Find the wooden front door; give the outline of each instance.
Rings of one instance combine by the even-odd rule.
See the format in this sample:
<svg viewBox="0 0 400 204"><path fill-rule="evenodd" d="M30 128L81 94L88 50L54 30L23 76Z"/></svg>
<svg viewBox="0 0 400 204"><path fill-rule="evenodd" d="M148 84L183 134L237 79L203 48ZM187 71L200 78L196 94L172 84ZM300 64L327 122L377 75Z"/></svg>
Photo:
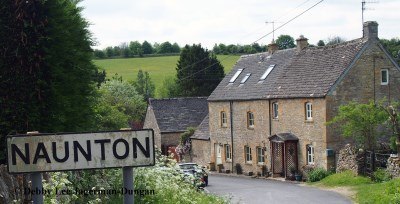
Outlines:
<svg viewBox="0 0 400 204"><path fill-rule="evenodd" d="M218 164L222 164L222 159L221 146L219 144L215 144L216 161L217 166Z"/></svg>

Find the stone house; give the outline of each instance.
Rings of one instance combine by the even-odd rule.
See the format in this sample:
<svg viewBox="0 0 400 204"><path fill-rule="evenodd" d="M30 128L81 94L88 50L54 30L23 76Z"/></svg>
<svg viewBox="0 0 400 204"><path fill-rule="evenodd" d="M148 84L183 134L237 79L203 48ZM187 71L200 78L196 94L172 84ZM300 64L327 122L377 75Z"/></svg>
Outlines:
<svg viewBox="0 0 400 204"><path fill-rule="evenodd" d="M169 151L175 153L175 148L180 142L180 135L188 129L186 128L192 127L197 128L207 115L208 113L207 97L193 97L191 98L178 98L156 99L150 99L143 128L149 128L154 130L155 145L160 148L163 154L167 155Z"/></svg>
<svg viewBox="0 0 400 204"><path fill-rule="evenodd" d="M223 165L225 169L236 171L236 165L240 165L244 172L260 173L262 168L266 168L276 176L289 177L293 170L300 170L304 166L309 165L322 167L328 169L335 167L335 155L345 142L335 127L326 125L338 112L338 107L351 101L364 102L386 98L389 102L398 100L400 95L400 68L379 42L378 35L378 23L365 21L362 38L330 46L316 47L308 47L307 39L302 36L297 40L297 47L292 49L278 50L277 45L273 43L268 46L268 52L242 56L232 69L208 98L209 106L209 125L211 148L211 162Z"/></svg>
<svg viewBox="0 0 400 204"><path fill-rule="evenodd" d="M190 156L190 161L198 164L202 166L208 166L210 161L211 149L210 137L209 126L209 117L208 114L197 128L193 135L191 137L191 148L189 156Z"/></svg>

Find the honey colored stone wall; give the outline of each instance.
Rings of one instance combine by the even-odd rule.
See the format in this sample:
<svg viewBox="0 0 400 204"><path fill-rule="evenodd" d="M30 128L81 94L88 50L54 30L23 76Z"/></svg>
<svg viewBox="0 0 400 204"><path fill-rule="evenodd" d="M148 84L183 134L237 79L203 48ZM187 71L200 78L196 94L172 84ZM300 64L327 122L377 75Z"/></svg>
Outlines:
<svg viewBox="0 0 400 204"><path fill-rule="evenodd" d="M306 155L306 145L314 145L315 166L326 168L328 168L327 164L326 145L326 125L325 127L326 104L324 98L311 98L309 99L286 99L272 100L271 104L277 102L279 107L278 110L279 114L277 119L272 119L272 135L280 133L292 133L299 138L298 149L298 156L299 168L307 164ZM306 103L312 103L312 120L306 120Z"/></svg>
<svg viewBox="0 0 400 204"><path fill-rule="evenodd" d="M265 153L265 164L258 164L257 160L256 147L262 147L269 148L269 144L268 140L269 134L269 124L268 101L264 100L257 101L250 101L238 102L236 101L232 103L233 119L233 149L232 153L233 157L232 161L226 161L225 148L227 144L231 145L231 130L230 107L230 102L209 102L210 120L211 148L211 161L216 162L215 146L221 144L222 152L222 163L225 169L232 170L232 164L234 172L236 163L241 165L244 172L249 172L251 171L255 173L261 170L261 166L265 165L269 166L269 149ZM245 153L244 149L247 144L252 149L252 161L248 162L245 162ZM227 127L221 127L220 116L220 111L224 111L227 113L228 123ZM247 114L250 110L254 115L254 127L250 129L247 125Z"/></svg>
<svg viewBox="0 0 400 204"><path fill-rule="evenodd" d="M192 139L191 142L192 142L191 151L190 151L192 162L196 163L202 166L208 166L208 164L211 160L210 159L211 145L210 140L200 140Z"/></svg>
<svg viewBox="0 0 400 204"><path fill-rule="evenodd" d="M378 101L385 98L389 101L399 101L400 93L400 72L392 63L384 52L375 42L363 52L353 66L332 90L326 98L327 104L327 113L326 117L328 121L338 114L339 106L346 104L351 101L355 101L361 103L367 103L371 100ZM336 153L340 149L351 140L341 137L339 126L328 126L327 131L327 147L334 149ZM381 85L381 69L389 69L389 85Z"/></svg>
<svg viewBox="0 0 400 204"><path fill-rule="evenodd" d="M154 131L154 136L155 144L157 148L161 149L161 133L157 123L153 109L152 110L151 106L148 106L147 111L143 128L146 129L153 129Z"/></svg>

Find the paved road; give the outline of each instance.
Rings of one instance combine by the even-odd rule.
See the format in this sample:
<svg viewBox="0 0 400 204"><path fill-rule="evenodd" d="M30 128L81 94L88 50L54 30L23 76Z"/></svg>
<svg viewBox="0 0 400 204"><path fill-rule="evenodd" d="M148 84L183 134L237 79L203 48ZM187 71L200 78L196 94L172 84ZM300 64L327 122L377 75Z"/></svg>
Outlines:
<svg viewBox="0 0 400 204"><path fill-rule="evenodd" d="M282 204L290 203L303 204L340 204L344 203L349 204L351 201L337 193L329 191L326 191L315 188L287 182L271 180L226 176L216 175L209 175L209 185L206 189L211 193L231 197L231 203L250 204L266 203L271 204L275 203Z"/></svg>

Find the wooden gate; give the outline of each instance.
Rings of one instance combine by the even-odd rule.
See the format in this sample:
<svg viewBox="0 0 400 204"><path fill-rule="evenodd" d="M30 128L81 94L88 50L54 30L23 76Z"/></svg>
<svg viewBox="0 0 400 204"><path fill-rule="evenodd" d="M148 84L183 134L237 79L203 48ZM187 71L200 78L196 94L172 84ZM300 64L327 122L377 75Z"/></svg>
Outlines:
<svg viewBox="0 0 400 204"><path fill-rule="evenodd" d="M271 148L272 164L271 168L274 176L279 176L287 178L295 176L292 174L293 170L298 171L298 138L294 134L290 133L280 133L269 137Z"/></svg>

